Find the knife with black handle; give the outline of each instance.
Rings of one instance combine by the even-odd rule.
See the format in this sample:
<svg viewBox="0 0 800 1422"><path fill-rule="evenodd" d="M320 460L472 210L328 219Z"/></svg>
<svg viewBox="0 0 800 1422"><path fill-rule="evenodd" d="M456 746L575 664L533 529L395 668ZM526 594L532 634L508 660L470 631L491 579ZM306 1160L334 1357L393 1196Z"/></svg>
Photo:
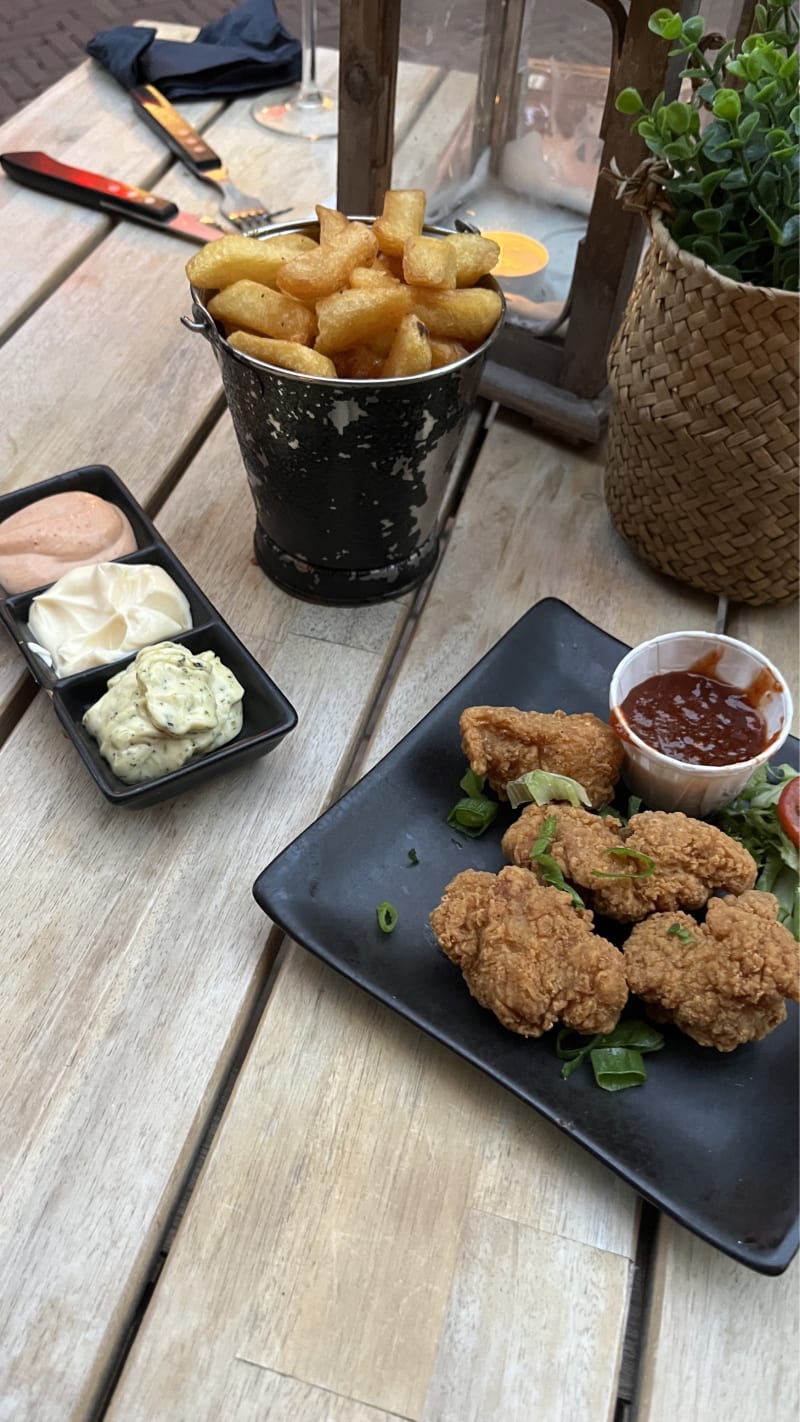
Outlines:
<svg viewBox="0 0 800 1422"><path fill-rule="evenodd" d="M189 169L197 177L208 180L211 172L221 171L227 178L225 166L219 156L155 86L148 85L133 88L129 91L131 100L144 121L167 145L170 149Z"/></svg>
<svg viewBox="0 0 800 1422"><path fill-rule="evenodd" d="M47 194L114 215L131 219L199 243L206 242L222 235L221 229L212 222L182 211L169 200L129 184L88 171L63 164L39 150L0 154L0 164L7 174L17 182Z"/></svg>

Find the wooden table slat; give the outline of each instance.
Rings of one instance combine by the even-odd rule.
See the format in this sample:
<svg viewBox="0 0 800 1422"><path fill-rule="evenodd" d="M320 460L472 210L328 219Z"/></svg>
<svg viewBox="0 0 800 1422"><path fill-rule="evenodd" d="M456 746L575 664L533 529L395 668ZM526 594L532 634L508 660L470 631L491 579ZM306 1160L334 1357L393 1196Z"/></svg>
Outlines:
<svg viewBox="0 0 800 1422"><path fill-rule="evenodd" d="M247 1016L270 965L263 952L268 926L249 892L259 869L312 818L334 787L407 613L407 600L363 610L356 627L349 609L310 608L280 593L251 562L252 506L243 471L225 485L225 518L203 516L219 500L220 474L235 458L235 438L226 417L159 517L164 534L298 708L300 726L270 757L157 808L133 814L105 805L41 695L0 750L5 806L15 806L14 831L0 842L0 883L18 886L3 905L4 989L0 1020L4 1044L0 1148L4 1201L0 1267L6 1282L0 1395L10 1408L33 1405L37 1422L83 1417L119 1342Z"/></svg>

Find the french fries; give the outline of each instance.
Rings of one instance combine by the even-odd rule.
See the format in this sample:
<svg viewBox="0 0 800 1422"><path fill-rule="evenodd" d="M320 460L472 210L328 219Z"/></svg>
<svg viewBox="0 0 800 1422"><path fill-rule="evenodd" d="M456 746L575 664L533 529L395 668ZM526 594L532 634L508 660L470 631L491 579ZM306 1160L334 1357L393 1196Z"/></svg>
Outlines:
<svg viewBox="0 0 800 1422"><path fill-rule="evenodd" d="M456 252L444 242L433 237L417 236L408 238L405 243L403 254L403 277L406 284L441 289L452 289L456 287L457 267Z"/></svg>
<svg viewBox="0 0 800 1422"><path fill-rule="evenodd" d="M331 360L312 349L299 343L272 339L241 331L232 331L228 337L228 343L235 349L266 363L303 374L335 379L337 374L336 367Z"/></svg>
<svg viewBox="0 0 800 1422"><path fill-rule="evenodd" d="M255 281L243 280L236 282L220 291L208 304L210 314L226 326L245 329L264 336L311 346L316 335L317 323L315 312L294 298Z"/></svg>
<svg viewBox="0 0 800 1422"><path fill-rule="evenodd" d="M424 288L409 288L413 295L412 311L427 327L432 338L469 344L480 344L489 335L501 315L502 301L498 293L485 288L477 287L452 291L431 291Z"/></svg>
<svg viewBox="0 0 800 1422"><path fill-rule="evenodd" d="M424 373L430 370L432 361L430 338L427 329L415 315L409 314L402 319L383 367L383 378L393 378Z"/></svg>
<svg viewBox="0 0 800 1422"><path fill-rule="evenodd" d="M317 303L318 334L315 348L324 354L329 355L369 341L371 337L378 337L389 328L395 328L411 308L411 289L398 284L387 284L386 289L358 290L343 291L327 297Z"/></svg>
<svg viewBox="0 0 800 1422"><path fill-rule="evenodd" d="M261 242L242 235L227 235L210 242L193 256L186 265L186 274L194 287L221 289L240 280L252 280L273 288L280 267L289 260L316 248L317 244L305 234L290 233L277 235L269 240Z"/></svg>
<svg viewBox="0 0 800 1422"><path fill-rule="evenodd" d="M424 222L426 197L424 190L390 190L385 194L382 216L375 221L373 229L380 249L383 253L403 257L405 244L408 239L421 234Z"/></svg>
<svg viewBox="0 0 800 1422"><path fill-rule="evenodd" d="M281 234L261 240L235 235L218 238L193 255L185 268L192 284L203 291L208 310L234 349L265 363L308 376L349 381L411 378L461 361L486 340L502 315L502 300L497 291L477 284L499 260L498 244L473 233L455 233L440 237L424 234L425 194L420 190L389 190L380 216L371 227L332 208L318 207L319 241L301 233Z"/></svg>

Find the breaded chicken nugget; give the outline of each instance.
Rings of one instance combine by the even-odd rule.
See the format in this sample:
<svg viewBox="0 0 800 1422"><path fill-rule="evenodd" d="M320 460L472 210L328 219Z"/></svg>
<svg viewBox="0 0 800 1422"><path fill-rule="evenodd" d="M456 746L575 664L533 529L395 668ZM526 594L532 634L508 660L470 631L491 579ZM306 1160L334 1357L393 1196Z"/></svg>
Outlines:
<svg viewBox="0 0 800 1422"><path fill-rule="evenodd" d="M556 860L565 878L578 887L594 889L597 882L593 876L596 871L606 872L623 866L614 864L607 854L610 849L622 847L621 823L613 818L605 819L582 808L558 802L541 805L528 804L517 821L509 827L502 839L503 854L513 863L537 871L537 866L531 863L530 854L548 820L555 819L555 829L546 851Z"/></svg>
<svg viewBox="0 0 800 1422"><path fill-rule="evenodd" d="M636 872L636 863L632 861L631 877L593 881L593 906L596 912L624 922L638 921L654 911L701 908L716 890L723 889L732 894L739 894L754 887L757 873L756 863L747 850L716 827L678 812L652 811L633 816L624 834L624 848L646 855L654 864L653 872L646 875ZM616 865L612 862L605 867L607 872L625 873L625 861L622 857Z"/></svg>
<svg viewBox="0 0 800 1422"><path fill-rule="evenodd" d="M622 744L609 725L590 713L568 715L562 711L547 714L507 707L478 706L465 709L460 718L462 748L476 776L486 776L499 799L506 799L505 784L533 770L541 769L573 778L583 785L593 806L598 806L611 800L620 772L624 754Z"/></svg>
<svg viewBox="0 0 800 1422"><path fill-rule="evenodd" d="M628 997L621 953L611 944L593 933L591 912L574 909L568 894L539 884L533 875L519 867L506 867L496 876L472 869L461 872L447 885L440 905L430 914L432 926L442 950L461 968L471 995L483 1006L493 1011L503 1025L522 1036L538 1037L559 1021L581 1033L611 1032Z"/></svg>
<svg viewBox="0 0 800 1422"><path fill-rule="evenodd" d="M776 921L777 901L772 895L750 890L738 896L711 900L703 926L685 913L658 913L636 925L625 945L625 970L630 989L647 1003L651 1015L658 1021L672 1021L699 1044L727 1052L746 1042L760 1040L786 1019L785 997L798 1000L799 957L797 944L789 930Z"/></svg>

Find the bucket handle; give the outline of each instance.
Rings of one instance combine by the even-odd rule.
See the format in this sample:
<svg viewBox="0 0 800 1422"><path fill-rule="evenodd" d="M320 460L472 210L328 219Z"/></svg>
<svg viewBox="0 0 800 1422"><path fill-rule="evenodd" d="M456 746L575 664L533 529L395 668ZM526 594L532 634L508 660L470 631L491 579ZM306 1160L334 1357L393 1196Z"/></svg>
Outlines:
<svg viewBox="0 0 800 1422"><path fill-rule="evenodd" d="M218 333L212 318L201 306L193 303L192 310L192 317L180 316L181 322L187 330L202 335L213 344Z"/></svg>

